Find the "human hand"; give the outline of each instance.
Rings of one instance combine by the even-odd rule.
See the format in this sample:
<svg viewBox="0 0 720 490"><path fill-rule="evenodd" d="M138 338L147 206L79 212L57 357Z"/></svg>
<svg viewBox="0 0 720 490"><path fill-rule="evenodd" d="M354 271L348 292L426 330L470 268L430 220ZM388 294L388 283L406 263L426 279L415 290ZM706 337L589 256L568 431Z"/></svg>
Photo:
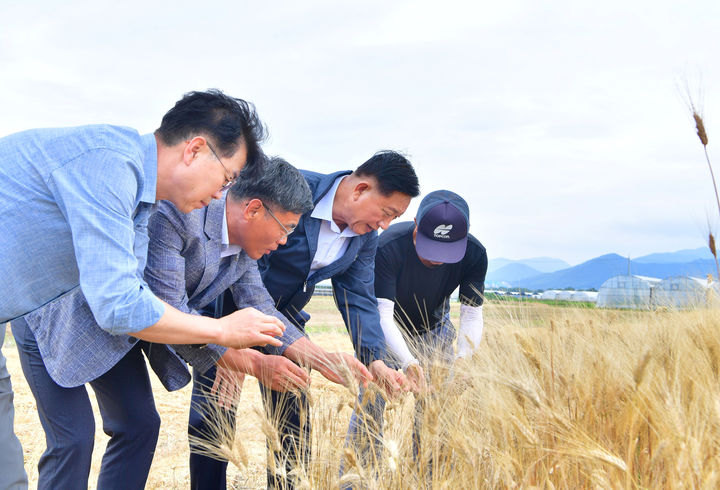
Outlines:
<svg viewBox="0 0 720 490"><path fill-rule="evenodd" d="M253 346L262 346L266 345L281 346L282 342L275 337L281 336L286 328L279 319L273 316L265 314L249 306L219 319L222 329L218 343L220 345L240 349Z"/></svg>
<svg viewBox="0 0 720 490"><path fill-rule="evenodd" d="M307 371L283 356L269 355L263 354L256 359L251 370L251 374L257 378L263 385L275 391L283 392L294 389L308 389L310 382L310 377Z"/></svg>
<svg viewBox="0 0 720 490"><path fill-rule="evenodd" d="M216 374L214 382L210 392L215 398L217 405L223 409L230 410L234 408L239 402L245 374L237 371L234 371L218 365L216 368Z"/></svg>
<svg viewBox="0 0 720 490"><path fill-rule="evenodd" d="M404 374L389 367L381 360L374 360L369 366L369 371L373 376L375 381L391 398L401 393L406 391L406 387L408 383L407 379Z"/></svg>
<svg viewBox="0 0 720 490"><path fill-rule="evenodd" d="M317 358L314 367L326 378L331 381L339 384L346 385L351 381L349 378L351 376L358 382L362 383L363 387L367 387L368 381L374 380L373 376L363 364L351 354L345 353L326 353Z"/></svg>
<svg viewBox="0 0 720 490"><path fill-rule="evenodd" d="M424 372L422 368L419 364L410 364L405 369L405 374L408 381L408 388L417 395L423 395L427 392L428 388Z"/></svg>

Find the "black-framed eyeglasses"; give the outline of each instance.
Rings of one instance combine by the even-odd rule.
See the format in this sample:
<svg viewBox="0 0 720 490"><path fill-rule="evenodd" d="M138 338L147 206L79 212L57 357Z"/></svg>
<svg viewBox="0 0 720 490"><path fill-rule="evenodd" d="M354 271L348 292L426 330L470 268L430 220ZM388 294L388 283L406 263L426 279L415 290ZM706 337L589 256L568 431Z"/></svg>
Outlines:
<svg viewBox="0 0 720 490"><path fill-rule="evenodd" d="M213 148L209 141L206 138L206 144L217 160L221 165L225 171L226 175L225 183L221 186L220 191L224 191L228 189L234 185L238 181L238 176L231 176L231 175L226 166L225 166L215 150Z"/></svg>
<svg viewBox="0 0 720 490"><path fill-rule="evenodd" d="M282 229L284 233L283 238L287 237L295 231L295 227L293 226L289 231L275 215L271 209L264 203L262 203L263 206L274 220L277 222Z"/></svg>

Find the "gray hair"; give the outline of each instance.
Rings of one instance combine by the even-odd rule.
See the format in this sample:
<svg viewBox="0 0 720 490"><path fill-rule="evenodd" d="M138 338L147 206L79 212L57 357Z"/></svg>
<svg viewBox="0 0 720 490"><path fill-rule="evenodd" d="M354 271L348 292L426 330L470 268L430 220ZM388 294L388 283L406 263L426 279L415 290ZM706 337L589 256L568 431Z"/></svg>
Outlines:
<svg viewBox="0 0 720 490"><path fill-rule="evenodd" d="M306 181L298 170L280 157L265 158L255 177L246 177L242 173L237 183L228 191L228 196L237 201L245 199L259 199L268 206L278 208L283 212L290 212L298 214L304 214L313 208L312 194Z"/></svg>

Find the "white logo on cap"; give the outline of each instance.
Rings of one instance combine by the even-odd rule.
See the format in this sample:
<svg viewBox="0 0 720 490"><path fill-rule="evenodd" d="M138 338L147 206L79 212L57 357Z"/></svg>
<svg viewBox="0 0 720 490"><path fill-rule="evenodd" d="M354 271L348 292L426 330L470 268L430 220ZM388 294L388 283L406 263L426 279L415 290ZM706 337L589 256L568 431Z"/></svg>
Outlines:
<svg viewBox="0 0 720 490"><path fill-rule="evenodd" d="M449 239L448 233L452 230L453 226L452 224L446 224L448 225L440 224L435 228L433 233L435 238Z"/></svg>

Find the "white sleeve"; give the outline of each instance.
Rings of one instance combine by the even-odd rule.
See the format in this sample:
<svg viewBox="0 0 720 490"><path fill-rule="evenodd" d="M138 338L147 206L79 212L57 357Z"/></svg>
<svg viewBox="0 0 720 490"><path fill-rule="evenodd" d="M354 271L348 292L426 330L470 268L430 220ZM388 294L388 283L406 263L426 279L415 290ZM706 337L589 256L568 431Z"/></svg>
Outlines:
<svg viewBox="0 0 720 490"><path fill-rule="evenodd" d="M377 298L380 323L386 342L387 346L394 358L400 362L402 369L404 369L411 364L419 364L419 362L411 353L404 338L402 333L394 320L394 302L384 298Z"/></svg>
<svg viewBox="0 0 720 490"><path fill-rule="evenodd" d="M475 348L479 346L482 337L483 325L482 306L472 306L461 304L460 311L460 326L458 334L457 347L457 357L464 357L472 353Z"/></svg>

